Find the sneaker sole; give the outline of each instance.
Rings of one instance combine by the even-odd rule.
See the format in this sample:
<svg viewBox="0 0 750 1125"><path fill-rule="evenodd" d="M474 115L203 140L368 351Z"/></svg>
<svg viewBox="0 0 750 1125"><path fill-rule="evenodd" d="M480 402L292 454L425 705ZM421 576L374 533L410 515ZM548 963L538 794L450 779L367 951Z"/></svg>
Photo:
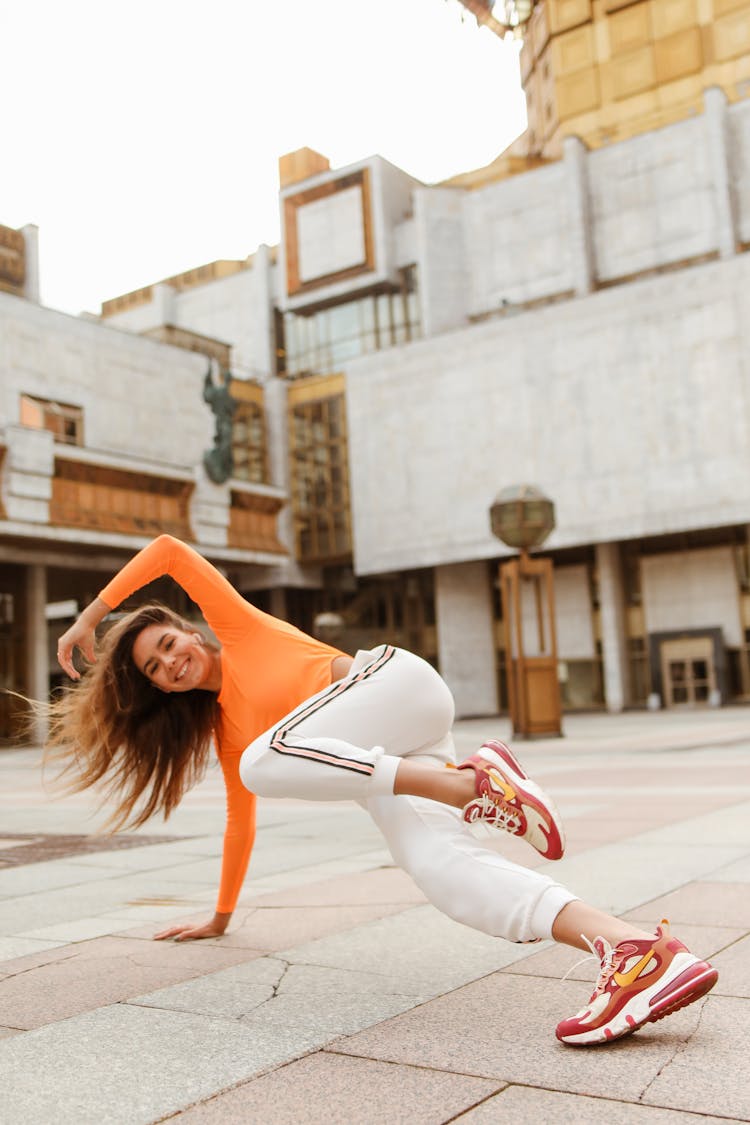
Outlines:
<svg viewBox="0 0 750 1125"><path fill-rule="evenodd" d="M588 1046L605 1045L630 1035L648 1023L655 1022L678 1011L706 995L718 981L718 971L709 964L696 959L692 964L678 973L660 989L658 983L653 989L640 994L628 1013L619 1013L608 1025L568 1037L557 1035L558 1041L571 1046Z"/></svg>
<svg viewBox="0 0 750 1125"><path fill-rule="evenodd" d="M549 818L549 827L547 831L542 829L547 840L547 849L542 850L527 840L545 859L556 860L562 858L565 848L565 834L561 818L553 801L539 786L529 779L509 747L496 739L484 744L478 752L479 756L497 766L509 779L521 796L528 795L536 808L542 810ZM489 751L494 757L486 756L485 751Z"/></svg>

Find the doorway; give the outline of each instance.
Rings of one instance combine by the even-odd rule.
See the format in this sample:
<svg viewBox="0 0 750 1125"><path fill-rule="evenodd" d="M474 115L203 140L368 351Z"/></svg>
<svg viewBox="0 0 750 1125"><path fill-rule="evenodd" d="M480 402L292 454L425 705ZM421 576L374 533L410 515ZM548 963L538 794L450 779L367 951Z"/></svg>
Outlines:
<svg viewBox="0 0 750 1125"><path fill-rule="evenodd" d="M692 707L709 705L715 698L717 686L713 639L709 636L701 636L662 641L660 649L662 681L664 696L665 707Z"/></svg>

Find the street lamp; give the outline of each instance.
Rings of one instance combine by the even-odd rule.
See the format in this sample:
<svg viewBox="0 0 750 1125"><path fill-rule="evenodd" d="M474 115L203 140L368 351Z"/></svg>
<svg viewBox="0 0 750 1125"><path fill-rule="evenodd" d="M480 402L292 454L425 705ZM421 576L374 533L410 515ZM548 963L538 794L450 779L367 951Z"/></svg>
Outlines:
<svg viewBox="0 0 750 1125"><path fill-rule="evenodd" d="M519 555L500 565L500 583L502 599L509 706L514 734L517 738L562 734L560 690L558 678L554 599L553 567L550 558L531 558L528 553L531 548L541 546L555 526L554 503L541 492L529 484L504 489L489 508L492 532L507 545L521 550Z"/></svg>
<svg viewBox="0 0 750 1125"><path fill-rule="evenodd" d="M508 35L522 38L525 27L531 16L537 0L458 0L462 5L474 15L479 25L487 27L502 38Z"/></svg>

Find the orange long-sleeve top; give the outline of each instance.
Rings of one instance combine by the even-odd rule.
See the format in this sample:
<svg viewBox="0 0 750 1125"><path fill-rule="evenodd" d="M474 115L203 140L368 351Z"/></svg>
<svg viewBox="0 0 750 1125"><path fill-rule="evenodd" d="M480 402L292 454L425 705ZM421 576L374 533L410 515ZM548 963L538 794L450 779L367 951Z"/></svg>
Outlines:
<svg viewBox="0 0 750 1125"><path fill-rule="evenodd" d="M222 720L215 741L226 789L226 825L217 912L230 914L235 908L248 865L255 837L256 796L243 787L239 773L240 756L249 743L310 696L330 684L332 661L343 653L249 604L207 560L183 542L163 534L131 559L103 589L98 597L113 610L132 593L164 574L173 578L199 607L221 646L222 685L218 697Z"/></svg>

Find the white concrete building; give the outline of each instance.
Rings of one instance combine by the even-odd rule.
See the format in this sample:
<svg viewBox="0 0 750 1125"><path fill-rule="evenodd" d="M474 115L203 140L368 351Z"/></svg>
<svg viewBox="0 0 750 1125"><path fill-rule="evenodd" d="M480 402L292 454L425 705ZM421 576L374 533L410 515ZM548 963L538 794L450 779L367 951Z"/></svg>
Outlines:
<svg viewBox="0 0 750 1125"><path fill-rule="evenodd" d="M211 265L105 304L102 324L67 318L0 294L0 313L17 341L0 359L13 378L0 415L5 434L3 551L30 562L29 539L58 544L70 532L50 531L47 507L60 449L47 434L22 427L17 396L56 394L85 411L87 456L103 466L131 457L190 483L188 535L229 566L239 586L308 629L323 610L342 616L339 644L352 648L387 638L416 649L441 667L463 715L493 713L507 704L497 563L509 553L490 531L488 508L501 488L522 483L536 484L556 502L557 527L543 549L554 559L562 698L567 707L679 706L750 698L750 487L750 101L728 102L714 88L700 115L592 152L568 137L562 160L479 187L423 185L377 156L337 170L308 149L281 160L282 242L278 249L261 248L247 261ZM232 371L251 437L235 434L236 477L213 485L199 467L213 424L200 392L206 363L174 345L211 355ZM90 529L73 537L103 567L142 541L136 536L95 539ZM231 521L246 527L263 511L273 550L231 546ZM160 399L174 408L176 385L182 388L171 428L151 407ZM268 456L241 455L242 442L257 448L264 430Z"/></svg>

